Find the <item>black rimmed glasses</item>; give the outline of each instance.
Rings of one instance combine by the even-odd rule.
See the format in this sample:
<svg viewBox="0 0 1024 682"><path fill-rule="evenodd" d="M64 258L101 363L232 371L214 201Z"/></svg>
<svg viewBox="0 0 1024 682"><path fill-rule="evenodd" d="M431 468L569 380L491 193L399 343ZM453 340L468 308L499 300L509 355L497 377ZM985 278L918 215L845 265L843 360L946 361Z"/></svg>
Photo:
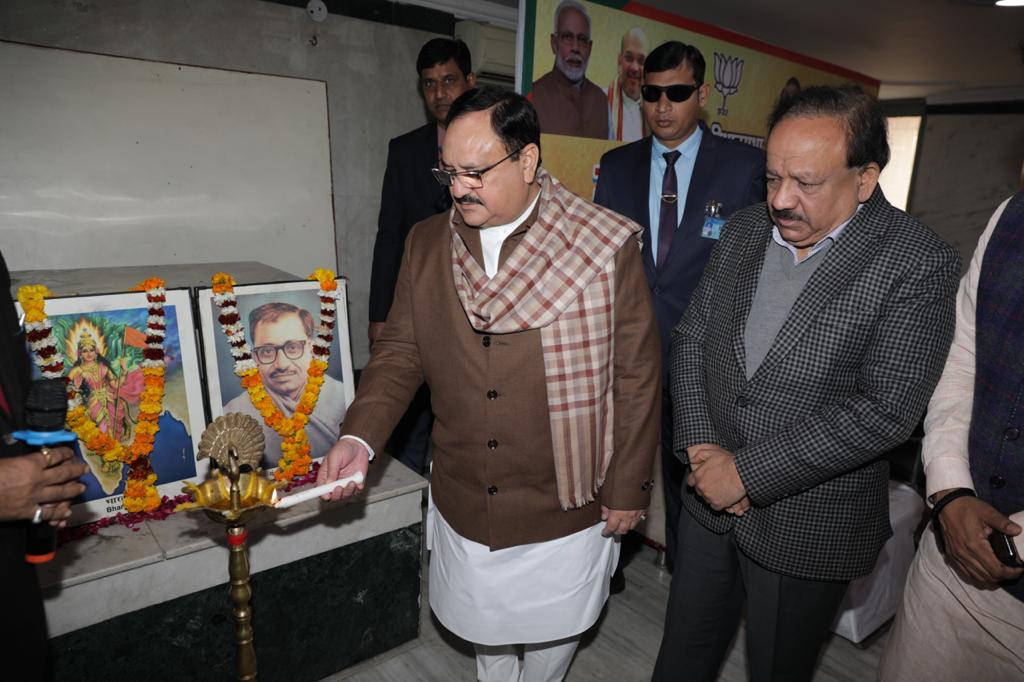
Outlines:
<svg viewBox="0 0 1024 682"><path fill-rule="evenodd" d="M451 187L454 183L456 178L459 178L467 189L478 189L483 187L483 175L520 152L522 149L516 149L498 161L491 165L481 169L460 171L448 170L441 168L431 168L433 175L439 184L445 187Z"/></svg>
<svg viewBox="0 0 1024 682"><path fill-rule="evenodd" d="M297 360L302 357L305 351L306 340L290 340L281 345L270 344L258 346L253 349L253 355L260 364L267 365L274 363L279 352L284 352L285 357L291 360Z"/></svg>
<svg viewBox="0 0 1024 682"><path fill-rule="evenodd" d="M695 84L676 84L665 86L650 85L646 84L642 86L641 90L643 99L651 104L659 101L663 92L671 102L680 103L688 100L701 85L699 82Z"/></svg>

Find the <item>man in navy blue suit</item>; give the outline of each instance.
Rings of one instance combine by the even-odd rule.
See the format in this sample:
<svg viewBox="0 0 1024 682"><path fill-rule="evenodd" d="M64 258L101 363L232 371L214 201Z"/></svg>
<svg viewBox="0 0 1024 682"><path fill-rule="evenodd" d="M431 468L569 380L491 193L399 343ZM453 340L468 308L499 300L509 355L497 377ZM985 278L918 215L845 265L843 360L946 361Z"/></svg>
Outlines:
<svg viewBox="0 0 1024 682"><path fill-rule="evenodd" d="M765 200L765 153L747 144L715 136L699 119L711 89L705 81L705 60L697 48L672 40L655 48L644 61L643 116L652 134L638 141L607 152L602 158L594 202L616 211L643 226L643 263L659 326L662 345L663 386L668 387L667 374L670 333L684 313L726 219L736 210ZM672 402L666 393L663 400L662 437L662 463L666 521L667 566L671 569L674 564L684 468L672 452Z"/></svg>
<svg viewBox="0 0 1024 682"><path fill-rule="evenodd" d="M431 171L437 164L445 129L444 125L451 103L465 91L475 86L475 76L472 72L470 51L463 41L446 38L433 38L422 46L415 65L419 76L419 89L430 118L428 123L390 141L381 198L381 205L373 257L369 301L369 342L373 344L383 328L391 306L407 233L414 224L451 207L448 189L439 186ZM425 386L420 389L392 437L388 450L397 459L421 474L427 470L428 443L432 421L429 394Z"/></svg>

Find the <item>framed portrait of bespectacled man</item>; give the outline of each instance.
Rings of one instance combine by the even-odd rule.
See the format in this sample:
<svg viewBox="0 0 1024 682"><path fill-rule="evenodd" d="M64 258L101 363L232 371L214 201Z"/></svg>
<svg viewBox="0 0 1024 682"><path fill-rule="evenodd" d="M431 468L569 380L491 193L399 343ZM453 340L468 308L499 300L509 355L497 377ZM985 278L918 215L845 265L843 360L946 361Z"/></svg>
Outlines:
<svg viewBox="0 0 1024 682"><path fill-rule="evenodd" d="M286 419L292 416L307 386L308 372L313 355L313 345L320 323L319 283L314 281L235 285L238 313L262 383L274 405ZM212 418L233 412L247 414L255 418L263 427L265 442L264 469L275 469L281 457L281 437L263 418L235 373L230 344L219 323L220 309L214 300L212 289L204 288L197 292L203 351L207 380L207 393ZM338 439L347 408L354 398L354 382L347 319L347 302L345 281L337 279L335 323L328 366L316 405L306 426L313 460L321 458Z"/></svg>

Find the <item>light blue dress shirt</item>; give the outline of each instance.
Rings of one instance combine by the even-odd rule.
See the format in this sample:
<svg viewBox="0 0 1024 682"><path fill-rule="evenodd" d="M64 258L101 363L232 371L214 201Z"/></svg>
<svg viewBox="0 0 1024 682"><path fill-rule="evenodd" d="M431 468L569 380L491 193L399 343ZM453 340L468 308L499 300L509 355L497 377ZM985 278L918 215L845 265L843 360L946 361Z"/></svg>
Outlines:
<svg viewBox="0 0 1024 682"><path fill-rule="evenodd" d="M661 143L657 138L652 136L652 142L649 196L649 211L652 252L656 254L659 236L662 185L667 166L663 154L677 148L680 154L675 163L677 181L676 226L681 222L686 203L687 195L703 133L699 125L690 136L678 147L670 148Z"/></svg>

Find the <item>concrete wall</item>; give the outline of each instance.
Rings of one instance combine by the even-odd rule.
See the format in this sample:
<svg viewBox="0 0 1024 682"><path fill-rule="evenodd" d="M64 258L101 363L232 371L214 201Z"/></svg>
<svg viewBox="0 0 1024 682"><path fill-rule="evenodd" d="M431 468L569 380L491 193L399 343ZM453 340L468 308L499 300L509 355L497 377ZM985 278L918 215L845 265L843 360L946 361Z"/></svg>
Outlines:
<svg viewBox="0 0 1024 682"><path fill-rule="evenodd" d="M325 80L328 88L335 217L339 271L350 280L350 323L355 367L364 365L368 356L366 334L369 275L388 139L422 124L426 119L416 91L415 59L421 45L434 34L406 28L333 15L319 25L310 20L303 9L252 0L3 0L0 4L0 39L152 60Z"/></svg>
<svg viewBox="0 0 1024 682"><path fill-rule="evenodd" d="M928 114L925 121L916 174L908 211L960 250L966 269L979 237L997 206L1019 188L1024 157L1024 114Z"/></svg>

